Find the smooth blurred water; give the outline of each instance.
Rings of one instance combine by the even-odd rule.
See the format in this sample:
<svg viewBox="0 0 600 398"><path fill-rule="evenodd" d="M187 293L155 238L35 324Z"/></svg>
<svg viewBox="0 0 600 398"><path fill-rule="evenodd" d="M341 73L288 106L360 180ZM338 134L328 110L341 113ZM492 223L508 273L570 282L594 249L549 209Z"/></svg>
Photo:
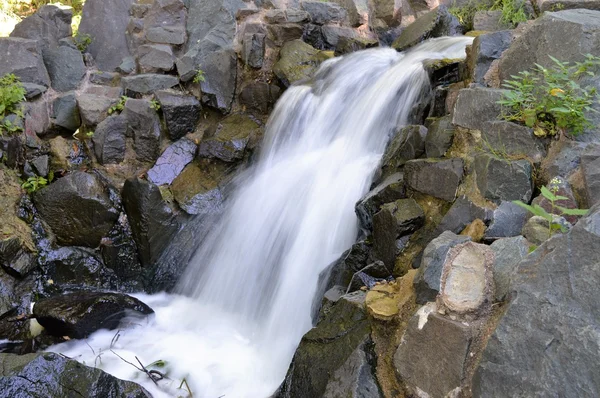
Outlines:
<svg viewBox="0 0 600 398"><path fill-rule="evenodd" d="M120 377L141 383L157 397L186 396L187 390L177 389L184 377L196 397L263 398L270 396L282 381L301 336L311 328L311 305L316 294L319 274L356 240L359 226L354 212L355 203L367 192L387 142L394 129L405 123L413 106L429 82L421 61L426 59L461 58L472 38L435 38L403 54L387 48L365 50L325 62L310 82L289 88L277 103L268 123L261 151L255 164L236 178L223 216L201 245L180 281L176 295L137 295L156 311L156 316L143 324L120 331L118 340L114 343L115 331L99 331L83 342L73 341L50 348ZM146 376L121 360L111 350L134 364L136 355L146 365L160 359L168 363L160 370L168 373L170 380L162 380L157 388Z"/></svg>

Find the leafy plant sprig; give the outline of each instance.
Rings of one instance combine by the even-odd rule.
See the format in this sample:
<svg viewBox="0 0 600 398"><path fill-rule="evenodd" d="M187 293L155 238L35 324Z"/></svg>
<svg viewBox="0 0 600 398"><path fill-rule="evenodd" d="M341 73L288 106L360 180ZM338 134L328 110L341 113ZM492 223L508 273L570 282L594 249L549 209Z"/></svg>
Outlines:
<svg viewBox="0 0 600 398"><path fill-rule="evenodd" d="M111 106L108 110L108 114L111 115L116 112L120 113L124 110L126 101L128 100L128 96L121 96L119 100L115 105Z"/></svg>
<svg viewBox="0 0 600 398"><path fill-rule="evenodd" d="M92 37L88 34L77 32L73 37L74 42L76 46L80 52L84 53L91 44L92 42Z"/></svg>
<svg viewBox="0 0 600 398"><path fill-rule="evenodd" d="M196 70L196 73L193 80L194 83L198 84L201 82L205 82L205 74L203 70L199 68L199 69Z"/></svg>
<svg viewBox="0 0 600 398"><path fill-rule="evenodd" d="M22 130L21 126L17 125L6 119L7 115L14 114L19 117L23 117L23 113L21 105L25 100L26 91L18 77L13 74L7 74L0 78L0 136L4 130L9 133L13 133Z"/></svg>
<svg viewBox="0 0 600 398"><path fill-rule="evenodd" d="M29 194L33 193L44 187L48 184L49 180L41 176L31 176L22 184L22 188L26 190Z"/></svg>

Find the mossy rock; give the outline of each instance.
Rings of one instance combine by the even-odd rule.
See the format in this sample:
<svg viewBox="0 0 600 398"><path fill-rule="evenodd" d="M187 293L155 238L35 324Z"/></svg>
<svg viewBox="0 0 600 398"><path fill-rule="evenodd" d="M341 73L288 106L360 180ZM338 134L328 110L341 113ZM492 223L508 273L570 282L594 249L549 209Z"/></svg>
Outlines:
<svg viewBox="0 0 600 398"><path fill-rule="evenodd" d="M335 56L332 51L321 51L298 39L286 43L280 51L280 58L274 66L273 70L275 74L286 87L296 82L310 78L322 62Z"/></svg>

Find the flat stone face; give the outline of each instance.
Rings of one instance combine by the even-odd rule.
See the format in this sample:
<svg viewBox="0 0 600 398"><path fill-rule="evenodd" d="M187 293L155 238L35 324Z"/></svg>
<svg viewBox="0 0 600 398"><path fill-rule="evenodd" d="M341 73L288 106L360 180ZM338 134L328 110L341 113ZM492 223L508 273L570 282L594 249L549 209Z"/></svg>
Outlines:
<svg viewBox="0 0 600 398"><path fill-rule="evenodd" d="M412 46L417 44L426 38L445 36L452 36L460 33L460 24L458 20L448 12L448 8L442 5L427 13L419 17L414 23L410 24L392 44L393 48L399 51L403 51Z"/></svg>
<svg viewBox="0 0 600 398"><path fill-rule="evenodd" d="M147 174L150 181L158 185L169 184L179 175L186 165L194 159L197 148L196 144L190 140L185 138L176 142L167 148L161 155L154 166L149 170Z"/></svg>
<svg viewBox="0 0 600 398"><path fill-rule="evenodd" d="M477 185L481 194L487 199L498 202L503 201L520 200L526 203L530 202L533 193L532 170L532 166L530 162L526 160L518 160L514 161L502 159L490 154L482 154L475 157L474 166Z"/></svg>
<svg viewBox="0 0 600 398"><path fill-rule="evenodd" d="M485 85L485 76L494 60L500 58L502 52L508 48L512 41L512 32L509 30L500 30L502 31L479 35L475 39L472 46L472 54L469 59L473 82ZM490 31L498 29L474 29L478 30ZM477 18L478 11L475 18ZM481 12L485 14L486 12Z"/></svg>
<svg viewBox="0 0 600 398"><path fill-rule="evenodd" d="M455 200L458 187L463 178L463 160L459 158L454 158L446 160L420 159L407 162L405 166L404 173L405 183L411 188L422 193L430 195L451 202Z"/></svg>
<svg viewBox="0 0 600 398"><path fill-rule="evenodd" d="M523 227L529 218L530 214L527 210L517 205L510 201L502 201L498 207L493 211L493 220L485 234L485 240L491 240L506 237L511 237L520 235Z"/></svg>
<svg viewBox="0 0 600 398"><path fill-rule="evenodd" d="M372 230L372 218L374 214L378 212L383 204L392 202L406 197L406 190L404 185L402 173L395 173L387 178L368 193L356 205L355 211L363 228L368 231Z"/></svg>
<svg viewBox="0 0 600 398"><path fill-rule="evenodd" d="M454 108L452 112L452 124L469 129L482 130L485 122L497 120L502 112L501 106L496 102L503 98L503 90L487 88L467 88L459 91ZM477 108L477 112L472 111Z"/></svg>
<svg viewBox="0 0 600 398"><path fill-rule="evenodd" d="M294 40L286 43L282 48L280 52L280 58L274 66L273 71L286 87L297 81L305 79L311 76L316 70L320 63L330 58L332 54L318 50L301 40Z"/></svg>
<svg viewBox="0 0 600 398"><path fill-rule="evenodd" d="M100 123L97 127L92 138L94 145L94 150L98 161L102 164L120 163L124 160L126 147L125 137L127 130L127 123L126 119L122 114L109 117Z"/></svg>
<svg viewBox="0 0 600 398"><path fill-rule="evenodd" d="M503 238L496 241L489 246L495 252L494 271L493 269L495 293L494 294L496 303L502 301L509 295L511 282L511 278L518 268L518 264L529 254L530 248L530 244L522 235L509 238Z"/></svg>
<svg viewBox="0 0 600 398"><path fill-rule="evenodd" d="M142 74L140 75L130 76L124 77L121 81L123 88L126 92L130 92L134 94L149 94L155 91L167 89L177 85L179 81L175 76L154 74Z"/></svg>
<svg viewBox="0 0 600 398"><path fill-rule="evenodd" d="M170 71L174 65L174 58L172 50L169 45L159 44L153 44L151 45L143 45L138 48L137 57L138 65L141 73L151 73L163 71L164 72Z"/></svg>
<svg viewBox="0 0 600 398"><path fill-rule="evenodd" d="M50 79L42 58L42 50L40 44L34 40L19 38L14 38L0 38L0 54L4 54L0 59L0 76L11 73L15 74L23 82L32 83L46 87L50 87Z"/></svg>
<svg viewBox="0 0 600 398"><path fill-rule="evenodd" d="M546 155L545 145L547 144L547 140L542 139L535 137L532 129L511 122L498 120L484 123L481 130L484 150L490 150L490 148L500 151L507 156L517 158L526 158L535 163L539 163Z"/></svg>
<svg viewBox="0 0 600 398"><path fill-rule="evenodd" d="M403 127L396 132L387 146L382 159L381 173L384 178L399 171L399 169L409 161L419 157L425 152L425 139L427 134L427 130L424 126L414 125Z"/></svg>
<svg viewBox="0 0 600 398"><path fill-rule="evenodd" d="M493 266L493 251L487 246L470 242L452 248L444 264L439 298L444 306L451 311L460 314L472 313L478 311L485 302L489 300L491 293L491 270Z"/></svg>
<svg viewBox="0 0 600 398"><path fill-rule="evenodd" d="M60 92L64 92L77 89L86 73L86 69L81 52L73 46L69 45L62 45L54 49L47 49L44 53L44 58L51 81L52 88Z"/></svg>
<svg viewBox="0 0 600 398"><path fill-rule="evenodd" d="M215 172L211 174L192 163L187 165L173 182L171 188L175 199L181 208L188 214L207 214L213 212L218 211L222 205L224 198L221 189L220 180L223 176Z"/></svg>
<svg viewBox="0 0 600 398"><path fill-rule="evenodd" d="M332 2L308 1L302 1L301 4L302 9L308 13L312 22L321 25L332 22L341 22L345 20L346 16L346 10L338 5Z"/></svg>
<svg viewBox="0 0 600 398"><path fill-rule="evenodd" d="M171 90L164 90L155 92L156 97L160 103L162 112L165 120L170 138L174 140L178 139L195 130L198 121L201 115L201 108L200 103L195 97L179 92Z"/></svg>

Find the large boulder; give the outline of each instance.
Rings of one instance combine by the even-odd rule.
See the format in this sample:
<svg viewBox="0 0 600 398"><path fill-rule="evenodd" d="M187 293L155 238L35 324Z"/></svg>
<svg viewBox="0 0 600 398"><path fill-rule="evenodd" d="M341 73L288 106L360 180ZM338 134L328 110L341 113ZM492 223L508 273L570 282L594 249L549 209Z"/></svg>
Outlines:
<svg viewBox="0 0 600 398"><path fill-rule="evenodd" d="M530 162L526 160L522 160L512 161L500 158L491 154L483 153L476 157L474 163L474 168L476 175L476 180L480 193L487 199L499 202L503 200L520 200L526 203L530 202L533 193L532 170L532 166Z"/></svg>
<svg viewBox="0 0 600 398"><path fill-rule="evenodd" d="M392 47L398 51L402 51L419 43L427 39L444 36L453 36L462 33L460 24L457 18L451 14L446 6L442 5L420 17L406 28L402 32L398 38L393 42Z"/></svg>
<svg viewBox="0 0 600 398"><path fill-rule="evenodd" d="M32 15L26 18L17 24L10 35L12 37L17 37L35 40L39 40L41 45L44 50L50 48L57 47L60 39L71 37L72 33L71 23L72 21L72 9L58 7L54 5L46 5L41 7Z"/></svg>
<svg viewBox="0 0 600 398"><path fill-rule="evenodd" d="M171 139L176 140L194 131L201 115L201 109L200 102L194 97L177 91L165 90L155 92L157 100L160 104L165 121L168 133Z"/></svg>
<svg viewBox="0 0 600 398"><path fill-rule="evenodd" d="M59 337L64 336L80 339L85 338L97 330L102 329L112 330L117 328L123 318L138 317L152 314L154 311L144 303L133 297L124 294L83 291L65 294L37 301L33 308L33 315L40 324L51 334Z"/></svg>
<svg viewBox="0 0 600 398"><path fill-rule="evenodd" d="M600 374L594 371L600 351L600 343L595 332L600 328L600 310L597 304L597 287L600 282L600 229L600 210L595 206L590 215L581 220L569 233L557 236L549 240L519 263L512 279L513 300L508 304L506 312L488 342L473 380L473 397L502 396L537 396L552 395L569 397L596 396L600 394Z"/></svg>
<svg viewBox="0 0 600 398"><path fill-rule="evenodd" d="M477 36L473 42L469 63L472 81L479 84L485 84L484 78L494 60L499 59L502 54L510 45L512 41L512 32L508 30L501 31L488 33Z"/></svg>
<svg viewBox="0 0 600 398"><path fill-rule="evenodd" d="M222 120L216 127L216 131L209 137L200 141L198 152L199 156L207 158L216 158L226 162L232 162L242 159L249 143L252 138L256 137L259 132L259 125L248 116L241 114L233 114Z"/></svg>
<svg viewBox="0 0 600 398"><path fill-rule="evenodd" d="M104 164L119 163L123 161L125 157L126 146L127 120L124 115L115 115L109 117L101 122L97 127L92 138L94 145L94 151L99 163Z"/></svg>
<svg viewBox="0 0 600 398"><path fill-rule="evenodd" d="M87 50L93 57L96 62L99 69L103 71L114 71L121 63L124 58L131 56L125 34L129 21L130 9L135 0L90 0L85 2L83 9L81 22L79 28L80 34L86 34L90 36L92 41Z"/></svg>
<svg viewBox="0 0 600 398"><path fill-rule="evenodd" d="M81 52L68 40L61 40L60 45L55 48L51 48L44 51L44 60L50 77L52 88L60 92L67 92L78 88L86 73L86 69Z"/></svg>
<svg viewBox="0 0 600 398"><path fill-rule="evenodd" d="M464 172L463 167L464 167L463 160L459 158L453 158L448 160L432 159L424 159L412 160L406 163L404 171L404 179L407 186L419 192L426 194L451 202L455 200L459 184L461 183Z"/></svg>
<svg viewBox="0 0 600 398"><path fill-rule="evenodd" d="M497 120L487 122L482 125L481 134L483 142L483 150L498 153L504 156L514 158L527 158L533 163L539 163L546 155L545 140L538 138L533 134L533 129L510 122Z"/></svg>
<svg viewBox="0 0 600 398"><path fill-rule="evenodd" d="M281 50L279 59L272 69L275 74L286 87L296 82L307 79L313 74L322 62L332 57L333 54L318 50L301 40L294 40L286 43Z"/></svg>
<svg viewBox="0 0 600 398"><path fill-rule="evenodd" d="M34 203L41 217L50 227L56 236L59 243L63 245L75 245L93 247L98 246L102 237L110 230L118 217L118 213L110 199L109 194L98 176L94 174L82 172L73 172L37 192L33 197Z"/></svg>
<svg viewBox="0 0 600 398"><path fill-rule="evenodd" d="M151 102L144 99L128 99L125 104L125 108L123 114L126 118L127 122L128 130L134 138L134 146L136 157L139 161L153 162L158 158L160 149L161 126L159 117Z"/></svg>
<svg viewBox="0 0 600 398"><path fill-rule="evenodd" d="M147 173L149 180L156 185L171 184L183 170L194 158L196 154L197 148L196 144L188 139L184 138L171 145L163 152L154 165Z"/></svg>
<svg viewBox="0 0 600 398"><path fill-rule="evenodd" d="M99 369L85 366L76 361L55 353L36 353L19 356L14 354L0 354L0 389L4 395L16 398L39 397L66 397L70 398L79 397L128 398L151 398L150 393L140 386L132 382L118 379Z"/></svg>
<svg viewBox="0 0 600 398"><path fill-rule="evenodd" d="M424 126L414 125L401 127L391 139L387 146L382 159L381 171L383 176L386 177L396 172L410 160L419 158L425 151L425 139L427 134L427 130Z"/></svg>
<svg viewBox="0 0 600 398"><path fill-rule="evenodd" d="M475 87L477 88L469 88L460 90L452 113L452 123L463 128L478 130L482 130L486 122L497 120L502 113L502 108L498 101L502 99L504 90L487 88ZM477 108L477 112L472 111Z"/></svg>
<svg viewBox="0 0 600 398"><path fill-rule="evenodd" d="M469 224L478 219L488 222L490 221L493 215L492 211L475 203L466 196L462 196L457 199L446 213L436 228L436 234L440 234L445 231L451 231L458 234Z"/></svg>
<svg viewBox="0 0 600 398"><path fill-rule="evenodd" d="M11 73L15 74L22 82L32 83L46 87L50 87L50 78L43 61L41 44L37 40L10 37L12 38L0 38L0 53L6 55L0 58L0 76Z"/></svg>
<svg viewBox="0 0 600 398"><path fill-rule="evenodd" d="M59 96L52 102L52 109L50 113L51 123L59 128L74 132L81 126L81 119L77 103L77 98L75 93L72 92L66 93Z"/></svg>

